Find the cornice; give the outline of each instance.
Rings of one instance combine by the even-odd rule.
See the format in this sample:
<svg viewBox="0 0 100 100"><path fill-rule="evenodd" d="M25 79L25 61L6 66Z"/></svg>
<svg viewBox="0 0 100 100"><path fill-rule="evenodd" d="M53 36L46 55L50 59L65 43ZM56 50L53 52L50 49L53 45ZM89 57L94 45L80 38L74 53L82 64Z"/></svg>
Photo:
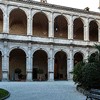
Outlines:
<svg viewBox="0 0 100 100"><path fill-rule="evenodd" d="M27 4L40 6L47 7L55 9L63 10L77 12L86 14L97 15L98 15L99 17L100 13L92 11L88 11L80 9L68 7L58 5L46 3L39 2L35 1L27 0L6 0L9 1L21 3L26 3Z"/></svg>

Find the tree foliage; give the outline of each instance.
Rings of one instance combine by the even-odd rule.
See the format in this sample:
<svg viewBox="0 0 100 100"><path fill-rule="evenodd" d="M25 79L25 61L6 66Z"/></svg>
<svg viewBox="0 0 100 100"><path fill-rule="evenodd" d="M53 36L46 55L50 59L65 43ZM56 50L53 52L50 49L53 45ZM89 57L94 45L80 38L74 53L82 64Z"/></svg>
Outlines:
<svg viewBox="0 0 100 100"><path fill-rule="evenodd" d="M73 72L73 79L76 84L77 82L79 86L80 85L86 89L96 88L100 88L100 45L96 45L94 46L97 50L99 50L89 56L88 58L88 62L79 62L79 63L75 65Z"/></svg>

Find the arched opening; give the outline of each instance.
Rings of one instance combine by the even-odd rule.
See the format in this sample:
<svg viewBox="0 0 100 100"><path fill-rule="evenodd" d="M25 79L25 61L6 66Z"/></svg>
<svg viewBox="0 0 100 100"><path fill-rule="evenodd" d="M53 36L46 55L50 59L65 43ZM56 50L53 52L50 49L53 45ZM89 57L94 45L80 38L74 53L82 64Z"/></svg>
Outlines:
<svg viewBox="0 0 100 100"><path fill-rule="evenodd" d="M0 50L0 82L2 79L2 54Z"/></svg>
<svg viewBox="0 0 100 100"><path fill-rule="evenodd" d="M83 61L83 54L81 52L77 52L76 54L75 52L74 59L74 67L78 62Z"/></svg>
<svg viewBox="0 0 100 100"><path fill-rule="evenodd" d="M48 80L48 57L46 52L42 50L37 50L33 55L33 77L32 75L33 80L39 81L39 80L43 81Z"/></svg>
<svg viewBox="0 0 100 100"><path fill-rule="evenodd" d="M11 11L10 16L9 23L10 21L9 25L9 29L10 27L9 32L10 34L14 34L23 35L27 35L27 17L24 11L20 9L15 9Z"/></svg>
<svg viewBox="0 0 100 100"><path fill-rule="evenodd" d="M57 80L67 80L67 57L65 52L61 51L60 51L56 53L55 56L54 70L54 79Z"/></svg>
<svg viewBox="0 0 100 100"><path fill-rule="evenodd" d="M33 34L34 36L43 37L48 37L48 20L45 14L41 12L39 12L35 14L33 18Z"/></svg>
<svg viewBox="0 0 100 100"><path fill-rule="evenodd" d="M94 62L95 61L95 57L96 57L98 51L97 51L93 53L89 56L88 61L89 62Z"/></svg>
<svg viewBox="0 0 100 100"><path fill-rule="evenodd" d="M56 17L54 21L54 37L61 38L68 38L68 24L64 16L60 15Z"/></svg>
<svg viewBox="0 0 100 100"><path fill-rule="evenodd" d="M79 40L84 40L84 29L82 20L80 18L76 18L74 21L73 34L74 34L73 38Z"/></svg>
<svg viewBox="0 0 100 100"><path fill-rule="evenodd" d="M89 40L92 41L98 41L98 26L96 22L97 21L91 21L89 24Z"/></svg>
<svg viewBox="0 0 100 100"><path fill-rule="evenodd" d="M0 32L3 32L3 13L0 9Z"/></svg>
<svg viewBox="0 0 100 100"><path fill-rule="evenodd" d="M15 49L10 52L9 61L9 80L13 81L17 81L26 80L26 55L24 51L20 49Z"/></svg>

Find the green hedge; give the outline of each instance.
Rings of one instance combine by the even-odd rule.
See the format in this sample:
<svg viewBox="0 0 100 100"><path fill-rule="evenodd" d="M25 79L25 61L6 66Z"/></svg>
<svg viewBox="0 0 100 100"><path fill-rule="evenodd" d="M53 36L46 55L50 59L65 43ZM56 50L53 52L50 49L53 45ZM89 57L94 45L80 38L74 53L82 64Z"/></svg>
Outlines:
<svg viewBox="0 0 100 100"><path fill-rule="evenodd" d="M0 100L3 100L9 97L10 95L10 94L7 90L3 89L0 88Z"/></svg>

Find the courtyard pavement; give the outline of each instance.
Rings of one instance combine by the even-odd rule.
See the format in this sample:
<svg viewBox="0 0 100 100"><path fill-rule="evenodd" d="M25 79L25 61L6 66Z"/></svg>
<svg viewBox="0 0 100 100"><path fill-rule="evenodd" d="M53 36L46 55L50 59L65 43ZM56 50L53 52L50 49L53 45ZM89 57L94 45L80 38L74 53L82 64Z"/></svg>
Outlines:
<svg viewBox="0 0 100 100"><path fill-rule="evenodd" d="M3 88L8 90L11 94L9 98L5 100L85 100L86 97L82 94L76 91L76 89L74 83L71 81L56 81L52 82L0 82L0 88Z"/></svg>

